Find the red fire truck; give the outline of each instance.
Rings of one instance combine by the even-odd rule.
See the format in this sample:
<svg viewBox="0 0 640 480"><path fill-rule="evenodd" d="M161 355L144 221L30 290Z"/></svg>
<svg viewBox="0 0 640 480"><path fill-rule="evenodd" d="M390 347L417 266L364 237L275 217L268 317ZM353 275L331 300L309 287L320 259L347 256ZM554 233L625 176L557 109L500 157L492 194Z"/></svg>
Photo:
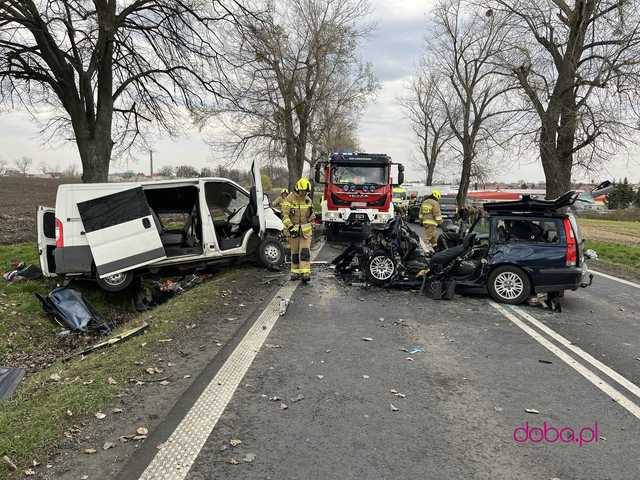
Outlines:
<svg viewBox="0 0 640 480"><path fill-rule="evenodd" d="M404 165L394 163L387 154L348 153L334 153L327 162L323 162L316 165L315 179L317 184L324 184L324 191L322 203L322 217L329 239L344 229L360 229L369 224L383 224L394 217L394 209L392 199L392 188L402 184L404 180ZM392 165L398 165L398 177L394 183L391 170Z"/></svg>

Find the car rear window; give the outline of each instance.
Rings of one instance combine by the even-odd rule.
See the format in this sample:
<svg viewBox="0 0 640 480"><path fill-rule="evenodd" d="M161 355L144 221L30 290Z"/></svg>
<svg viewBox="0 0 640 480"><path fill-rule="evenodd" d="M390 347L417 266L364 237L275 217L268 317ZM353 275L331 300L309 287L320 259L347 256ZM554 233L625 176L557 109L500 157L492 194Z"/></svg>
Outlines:
<svg viewBox="0 0 640 480"><path fill-rule="evenodd" d="M496 225L497 233L497 241L500 243L529 243L558 244L560 241L560 231L559 224L555 219L544 220L522 219L499 219Z"/></svg>

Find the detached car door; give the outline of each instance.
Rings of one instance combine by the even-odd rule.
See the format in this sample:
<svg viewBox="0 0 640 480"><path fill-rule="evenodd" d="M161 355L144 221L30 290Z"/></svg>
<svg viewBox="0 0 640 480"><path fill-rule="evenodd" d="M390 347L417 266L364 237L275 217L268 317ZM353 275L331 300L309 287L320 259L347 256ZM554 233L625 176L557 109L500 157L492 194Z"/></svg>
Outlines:
<svg viewBox="0 0 640 480"><path fill-rule="evenodd" d="M78 203L78 208L97 271L100 278L134 269L167 258L159 233L142 187L138 187Z"/></svg>
<svg viewBox="0 0 640 480"><path fill-rule="evenodd" d="M258 234L260 238L264 238L266 231L265 202L264 194L261 177L260 165L259 160L255 159L251 168L254 184L254 186L251 191L250 200L256 213L256 217L253 223L253 228L256 234Z"/></svg>

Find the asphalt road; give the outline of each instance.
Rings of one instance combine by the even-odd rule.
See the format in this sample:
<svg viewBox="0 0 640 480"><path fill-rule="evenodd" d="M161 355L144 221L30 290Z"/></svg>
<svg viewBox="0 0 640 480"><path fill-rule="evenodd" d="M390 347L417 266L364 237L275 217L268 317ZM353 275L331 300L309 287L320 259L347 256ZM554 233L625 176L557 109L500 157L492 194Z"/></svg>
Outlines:
<svg viewBox="0 0 640 480"><path fill-rule="evenodd" d="M414 293L343 286L328 267L317 267L312 286L301 286L294 292L285 315L278 318L261 347L252 352L255 358L192 464L185 465L183 478L200 479L483 479L638 480L640 476L640 342L640 290L599 276L591 288L566 294L562 313L551 313L537 307L497 308L485 297L457 297L451 301L433 301ZM150 436L144 450L130 463L121 478L136 478L156 452L174 446L155 448L162 438ZM330 260L341 250L329 245L321 250L318 260ZM566 440L574 432L575 442L555 441L554 429L563 430ZM535 442L546 421L547 440ZM183 411L195 399L188 397L177 404ZM407 353L416 347L425 351Z"/></svg>

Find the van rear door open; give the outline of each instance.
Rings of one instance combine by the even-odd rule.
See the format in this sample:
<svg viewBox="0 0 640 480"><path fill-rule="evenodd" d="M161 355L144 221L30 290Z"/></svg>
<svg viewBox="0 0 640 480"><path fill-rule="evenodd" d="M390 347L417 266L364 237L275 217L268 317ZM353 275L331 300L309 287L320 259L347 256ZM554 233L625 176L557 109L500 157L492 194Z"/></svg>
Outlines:
<svg viewBox="0 0 640 480"><path fill-rule="evenodd" d="M160 236L145 195L141 187L137 187L113 194L78 203L78 208L88 243L90 247L99 277L102 278L156 262L167 257Z"/></svg>
<svg viewBox="0 0 640 480"><path fill-rule="evenodd" d="M38 247L41 269L45 277L52 277L56 276L55 260L53 252L56 247L55 216L55 210L49 207L39 206L37 212L37 223Z"/></svg>

